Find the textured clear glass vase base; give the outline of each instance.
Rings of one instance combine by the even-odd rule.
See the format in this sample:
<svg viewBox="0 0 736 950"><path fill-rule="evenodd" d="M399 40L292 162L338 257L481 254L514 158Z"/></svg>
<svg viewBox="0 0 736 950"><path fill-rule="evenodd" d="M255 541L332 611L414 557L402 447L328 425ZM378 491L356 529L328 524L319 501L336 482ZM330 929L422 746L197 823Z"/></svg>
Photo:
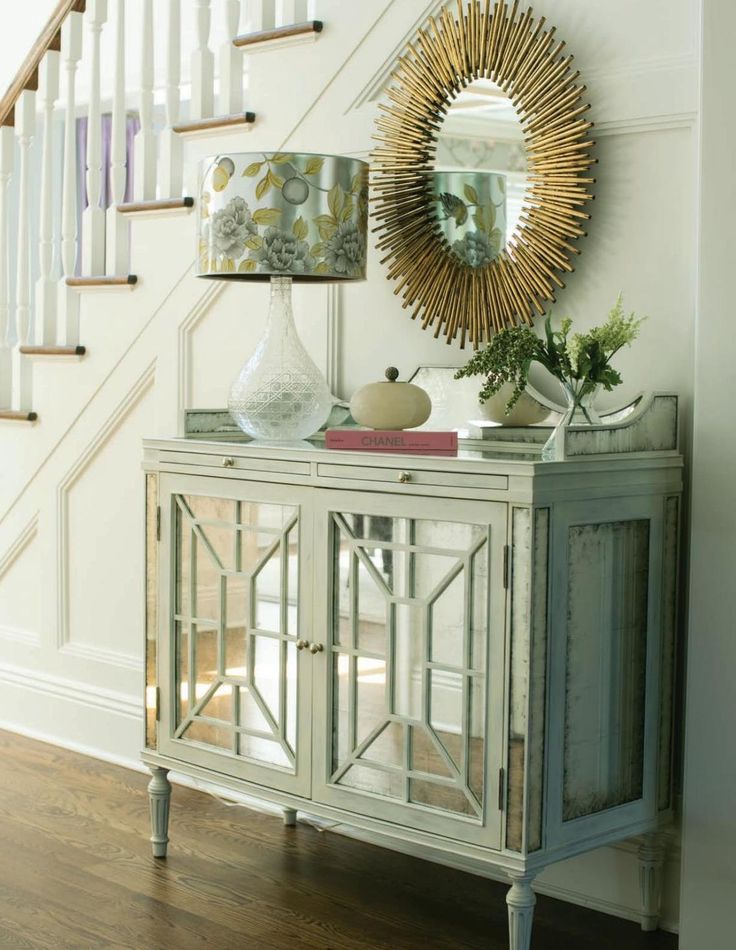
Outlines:
<svg viewBox="0 0 736 950"><path fill-rule="evenodd" d="M328 418L333 400L324 377L305 349L298 336L293 318L290 278L272 278L268 323L264 336L232 385L228 403L228 408L234 420L243 431L254 439L271 442L292 442L305 439L314 434Z"/></svg>

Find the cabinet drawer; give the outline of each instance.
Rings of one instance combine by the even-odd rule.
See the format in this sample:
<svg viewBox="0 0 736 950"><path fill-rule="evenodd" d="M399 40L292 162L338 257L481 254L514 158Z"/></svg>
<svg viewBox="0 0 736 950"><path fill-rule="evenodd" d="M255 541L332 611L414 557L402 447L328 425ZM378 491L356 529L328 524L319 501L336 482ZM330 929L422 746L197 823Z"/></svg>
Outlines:
<svg viewBox="0 0 736 950"><path fill-rule="evenodd" d="M322 478L346 480L356 480L383 483L400 483L421 486L431 486L472 488L508 490L508 477L504 475L488 475L469 473L455 473L411 468L410 466L382 467L341 465L324 463L317 466L318 476Z"/></svg>
<svg viewBox="0 0 736 950"><path fill-rule="evenodd" d="M310 464L306 462L299 462L282 459L262 459L250 457L246 459L230 455L227 450L227 446L223 446L223 450L221 454L175 452L162 452L160 456L162 467L166 468L166 464L199 468L203 467L221 469L227 473L242 471L272 473L307 476L310 474Z"/></svg>

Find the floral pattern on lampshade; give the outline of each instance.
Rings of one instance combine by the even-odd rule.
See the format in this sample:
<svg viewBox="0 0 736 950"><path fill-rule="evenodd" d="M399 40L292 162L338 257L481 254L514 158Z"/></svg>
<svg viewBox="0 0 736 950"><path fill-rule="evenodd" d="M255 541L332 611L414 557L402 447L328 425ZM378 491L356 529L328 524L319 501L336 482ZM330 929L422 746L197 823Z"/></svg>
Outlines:
<svg viewBox="0 0 736 950"><path fill-rule="evenodd" d="M485 267L498 257L505 246L506 236L506 183L504 174L477 171L448 172L438 171L433 173L433 186L435 214L443 237L452 253L463 263L474 268Z"/></svg>
<svg viewBox="0 0 736 950"><path fill-rule="evenodd" d="M292 276L295 280L317 278L332 280L364 279L366 271L368 204L368 165L360 160L337 156L285 153L248 153L216 156L202 161L198 210L197 276L267 279L274 275Z"/></svg>

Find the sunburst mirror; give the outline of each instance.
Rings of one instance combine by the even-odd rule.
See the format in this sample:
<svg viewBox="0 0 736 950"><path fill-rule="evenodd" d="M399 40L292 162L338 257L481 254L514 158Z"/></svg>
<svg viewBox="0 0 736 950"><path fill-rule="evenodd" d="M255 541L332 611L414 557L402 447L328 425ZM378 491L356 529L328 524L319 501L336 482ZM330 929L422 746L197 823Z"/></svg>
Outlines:
<svg viewBox="0 0 736 950"><path fill-rule="evenodd" d="M438 338L476 346L505 326L532 322L556 296L580 251L575 242L585 235L591 191L592 141L584 86L565 45L544 19L503 0L458 0L455 15L444 8L437 18L432 16L399 58L376 123L378 144L371 158L378 246L406 309Z"/></svg>

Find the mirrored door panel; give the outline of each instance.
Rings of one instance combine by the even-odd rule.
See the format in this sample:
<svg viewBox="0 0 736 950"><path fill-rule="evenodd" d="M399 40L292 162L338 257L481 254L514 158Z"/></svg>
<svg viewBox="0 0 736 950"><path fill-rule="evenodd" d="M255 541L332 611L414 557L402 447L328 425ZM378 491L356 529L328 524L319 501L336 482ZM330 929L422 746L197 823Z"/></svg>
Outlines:
<svg viewBox="0 0 736 950"><path fill-rule="evenodd" d="M173 572L169 614L172 641L170 675L174 699L169 735L174 744L217 754L249 765L292 775L297 773L298 713L299 694L297 641L303 614L300 571L301 517L299 504L259 498L259 491L248 485L242 487L243 497L225 497L192 490L173 491L170 497L170 535L173 548Z"/></svg>
<svg viewBox="0 0 736 950"><path fill-rule="evenodd" d="M492 589L491 575L503 550L503 532L495 506L486 506L494 516L491 522L445 520L436 516L436 504L429 501L413 515L403 506L402 512L332 510L326 513L329 558L327 583L331 592L328 621L330 635L328 733L330 738L326 766L327 787L346 803L357 794L372 796L377 805L400 806L422 826L456 820L477 826L485 823L488 797L496 794L495 777L489 790L487 747L489 743L489 635L503 639L503 586ZM490 620L495 610L497 627Z"/></svg>

